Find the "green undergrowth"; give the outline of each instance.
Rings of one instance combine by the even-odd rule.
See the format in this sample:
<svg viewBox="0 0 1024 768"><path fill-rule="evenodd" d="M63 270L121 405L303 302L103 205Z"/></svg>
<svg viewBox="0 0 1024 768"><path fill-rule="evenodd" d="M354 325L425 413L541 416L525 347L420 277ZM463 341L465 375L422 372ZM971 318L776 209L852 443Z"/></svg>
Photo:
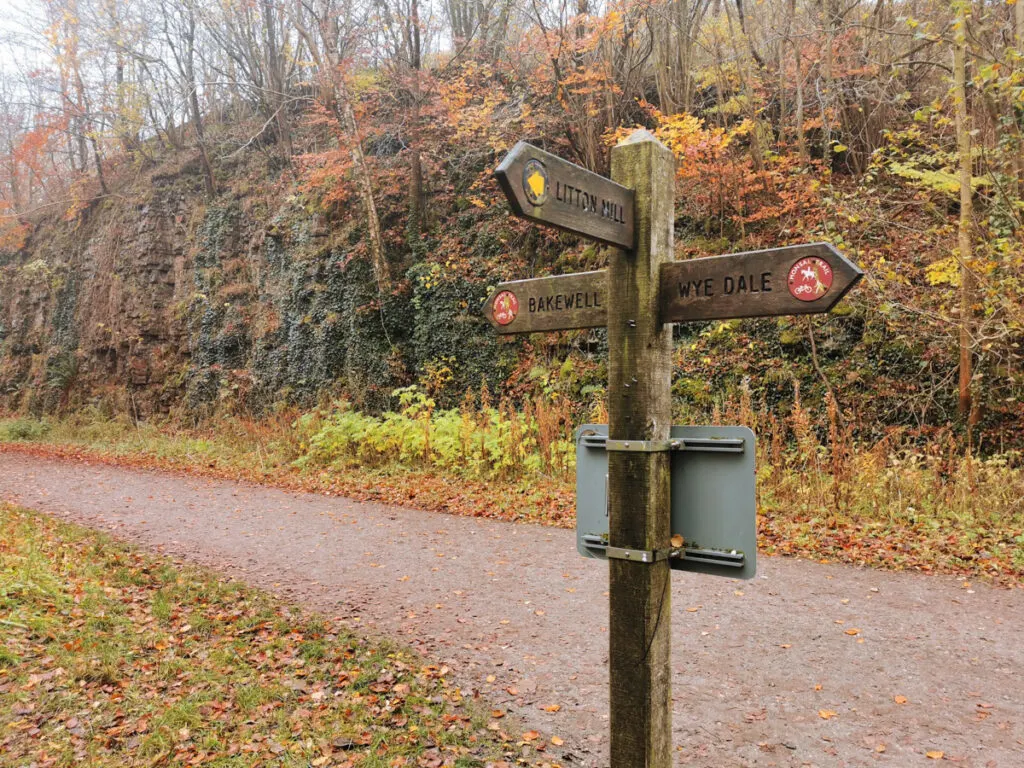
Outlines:
<svg viewBox="0 0 1024 768"><path fill-rule="evenodd" d="M248 467L255 460L262 469L295 469L301 471L364 469L431 469L475 479L502 480L554 478L569 479L576 460L569 403L537 400L516 411L505 400L500 404L438 410L433 399L414 386L394 391L400 409L374 416L361 413L343 399L330 408L300 414L291 411L257 422L245 418L221 417L203 429L184 429L170 422L162 424L111 419L89 409L62 419L0 418L0 442L37 442L85 446L124 455L147 454L155 458Z"/></svg>
<svg viewBox="0 0 1024 768"><path fill-rule="evenodd" d="M216 473L455 513L572 526L574 457L569 414L550 404L533 403L518 411L503 403L496 407L437 410L423 393L413 389L401 391L402 410L376 417L363 414L343 402L330 409L307 413L282 413L266 421L224 417L199 429L106 420L88 412L60 420L0 419L0 441L33 446L75 446L107 458ZM951 432L922 444L895 433L871 444L859 443L833 403L818 413L803 407L798 398L785 418L756 411L743 399L714 417L714 423L750 425L757 435L759 545L766 552L890 568L968 574L1018 582L1024 573L1024 457L1013 452L979 458L958 444Z"/></svg>
<svg viewBox="0 0 1024 768"><path fill-rule="evenodd" d="M466 703L448 679L450 669L430 664L401 647L354 635L338 621L298 612L265 594L205 572L141 554L103 536L0 503L0 753L3 765L62 766L311 766L483 766L523 750Z"/></svg>

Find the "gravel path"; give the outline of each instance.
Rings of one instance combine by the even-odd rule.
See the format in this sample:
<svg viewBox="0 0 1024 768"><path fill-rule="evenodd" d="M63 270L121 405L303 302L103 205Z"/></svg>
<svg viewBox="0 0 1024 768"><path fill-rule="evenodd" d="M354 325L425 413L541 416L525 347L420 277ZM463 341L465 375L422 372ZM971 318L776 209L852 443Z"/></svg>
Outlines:
<svg viewBox="0 0 1024 768"><path fill-rule="evenodd" d="M0 450L0 497L102 530L171 555L210 566L397 639L452 667L464 691L478 691L487 705L509 710L542 734L562 736L566 745L548 752L564 766L607 766L607 577L605 564L576 556L572 531L457 517L221 481L49 459ZM889 573L776 558L761 558L759 577L747 583L675 572L672 597L674 724L679 766L930 766L926 751L967 766L1024 767L1024 695L1019 675L1024 663L1024 592L969 585L951 578Z"/></svg>

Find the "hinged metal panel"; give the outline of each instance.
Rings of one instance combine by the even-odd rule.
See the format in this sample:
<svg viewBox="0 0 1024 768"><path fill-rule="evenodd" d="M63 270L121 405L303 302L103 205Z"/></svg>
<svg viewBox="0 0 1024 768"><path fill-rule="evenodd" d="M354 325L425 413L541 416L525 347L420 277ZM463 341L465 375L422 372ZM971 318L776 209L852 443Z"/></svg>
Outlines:
<svg viewBox="0 0 1024 768"><path fill-rule="evenodd" d="M684 546L680 555L668 557L672 568L738 578L752 578L756 571L756 514L755 435L746 427L678 427L672 427L670 436L672 489L671 494L671 533L683 535ZM585 425L577 431L577 549L582 556L605 559L608 547L607 444L607 425Z"/></svg>

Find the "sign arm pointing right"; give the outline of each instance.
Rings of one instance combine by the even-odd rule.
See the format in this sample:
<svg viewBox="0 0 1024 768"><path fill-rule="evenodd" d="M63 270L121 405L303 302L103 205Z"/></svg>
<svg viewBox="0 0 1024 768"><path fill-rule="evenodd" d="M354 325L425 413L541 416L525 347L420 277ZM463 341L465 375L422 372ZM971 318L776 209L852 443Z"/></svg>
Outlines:
<svg viewBox="0 0 1024 768"><path fill-rule="evenodd" d="M864 272L829 243L820 242L779 248L670 262L661 266L659 302L661 322L671 323L720 319L826 313L863 277Z"/></svg>

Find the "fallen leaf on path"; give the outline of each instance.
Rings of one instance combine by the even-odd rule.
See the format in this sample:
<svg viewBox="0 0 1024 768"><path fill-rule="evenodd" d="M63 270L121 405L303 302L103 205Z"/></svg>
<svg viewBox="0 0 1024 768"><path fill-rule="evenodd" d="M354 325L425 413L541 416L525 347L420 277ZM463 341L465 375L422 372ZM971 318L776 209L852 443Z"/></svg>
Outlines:
<svg viewBox="0 0 1024 768"><path fill-rule="evenodd" d="M852 636L858 635L860 633L860 629L852 628L850 629L845 630L845 634Z"/></svg>
<svg viewBox="0 0 1024 768"><path fill-rule="evenodd" d="M496 709L491 711L491 716L497 719L505 716L505 712L501 710Z"/></svg>
<svg viewBox="0 0 1024 768"><path fill-rule="evenodd" d="M894 696L894 700L896 704L901 705L906 704L908 700L905 696L901 695Z"/></svg>
<svg viewBox="0 0 1024 768"><path fill-rule="evenodd" d="M533 741L538 739L540 735L537 731L529 731L523 734L523 741Z"/></svg>
<svg viewBox="0 0 1024 768"><path fill-rule="evenodd" d="M550 712L554 713L560 711L561 707L559 704L554 704L543 707L544 711Z"/></svg>
<svg viewBox="0 0 1024 768"><path fill-rule="evenodd" d="M926 757L930 759L937 760L943 759L944 755L944 752L939 750L935 750L926 752Z"/></svg>
<svg viewBox="0 0 1024 768"><path fill-rule="evenodd" d="M552 736L550 739L551 744L557 746L561 746L564 744L564 740L557 736Z"/></svg>
<svg viewBox="0 0 1024 768"><path fill-rule="evenodd" d="M821 719L828 720L838 715L838 713L832 710L824 709L818 710L818 714Z"/></svg>

